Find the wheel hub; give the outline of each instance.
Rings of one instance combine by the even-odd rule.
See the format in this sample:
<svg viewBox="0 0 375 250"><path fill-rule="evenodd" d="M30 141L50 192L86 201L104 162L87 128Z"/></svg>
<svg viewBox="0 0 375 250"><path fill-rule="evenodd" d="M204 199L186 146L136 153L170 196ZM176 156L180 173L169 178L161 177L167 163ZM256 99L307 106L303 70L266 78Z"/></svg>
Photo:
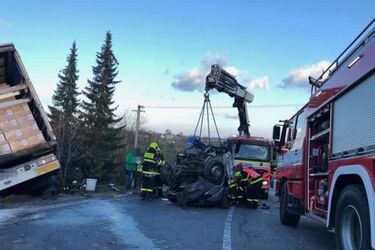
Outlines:
<svg viewBox="0 0 375 250"><path fill-rule="evenodd" d="M213 166L211 170L212 175L217 178L220 178L222 174L222 170L221 170L220 166Z"/></svg>

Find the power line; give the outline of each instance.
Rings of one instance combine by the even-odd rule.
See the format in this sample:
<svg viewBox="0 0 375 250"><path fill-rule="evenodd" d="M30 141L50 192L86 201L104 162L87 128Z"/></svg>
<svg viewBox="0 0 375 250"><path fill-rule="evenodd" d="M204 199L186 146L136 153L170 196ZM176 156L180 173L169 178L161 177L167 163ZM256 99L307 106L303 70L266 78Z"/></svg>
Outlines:
<svg viewBox="0 0 375 250"><path fill-rule="evenodd" d="M271 105L249 105L248 107L249 109L258 108L275 108L294 107L299 107L303 105L303 104L275 104ZM144 106L144 108L153 109L200 109L203 107L199 106ZM217 109L231 109L234 107L230 106L215 106L212 108Z"/></svg>

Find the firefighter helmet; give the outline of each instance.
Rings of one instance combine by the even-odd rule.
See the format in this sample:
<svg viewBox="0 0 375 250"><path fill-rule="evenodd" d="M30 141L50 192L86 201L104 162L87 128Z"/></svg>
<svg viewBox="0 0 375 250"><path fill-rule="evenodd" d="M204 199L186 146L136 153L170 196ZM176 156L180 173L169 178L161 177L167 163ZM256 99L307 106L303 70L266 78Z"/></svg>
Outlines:
<svg viewBox="0 0 375 250"><path fill-rule="evenodd" d="M160 151L160 149L157 143L156 142L152 142L149 147L150 148L151 148L157 151Z"/></svg>

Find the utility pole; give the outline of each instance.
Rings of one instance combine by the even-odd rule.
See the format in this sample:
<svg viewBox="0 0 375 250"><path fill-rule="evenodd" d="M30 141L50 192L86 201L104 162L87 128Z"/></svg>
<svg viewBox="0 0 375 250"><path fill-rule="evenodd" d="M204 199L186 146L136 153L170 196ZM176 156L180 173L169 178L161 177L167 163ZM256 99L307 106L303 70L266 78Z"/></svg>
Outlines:
<svg viewBox="0 0 375 250"><path fill-rule="evenodd" d="M145 112L146 111L142 110L144 107L145 106L138 105L138 106L137 110L133 110L133 112L137 112L136 123L135 140L134 145L134 149L137 149L138 145L138 138L140 127L140 116L141 112Z"/></svg>

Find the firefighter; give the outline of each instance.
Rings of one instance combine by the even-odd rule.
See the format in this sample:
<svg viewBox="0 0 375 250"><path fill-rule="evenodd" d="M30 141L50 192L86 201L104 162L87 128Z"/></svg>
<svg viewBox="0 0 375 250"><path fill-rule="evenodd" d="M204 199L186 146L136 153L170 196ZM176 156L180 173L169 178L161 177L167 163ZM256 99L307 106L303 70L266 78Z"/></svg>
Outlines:
<svg viewBox="0 0 375 250"><path fill-rule="evenodd" d="M251 208L257 208L258 206L262 183L263 180L260 174L257 173L253 168L249 167L242 163L240 163L234 167L234 171L232 179L229 184L229 198L235 203L239 203L247 206Z"/></svg>
<svg viewBox="0 0 375 250"><path fill-rule="evenodd" d="M144 201L145 199L149 200L153 199L158 186L158 182L157 178L160 176L160 172L158 170L158 164L160 161L160 149L156 142L152 142L149 146L147 150L144 154L144 157L142 167L142 173L141 196Z"/></svg>
<svg viewBox="0 0 375 250"><path fill-rule="evenodd" d="M243 188L240 184L241 178L242 173L241 175L242 170L241 165L238 165L234 167L233 177L231 179L229 183L229 189L228 191L229 197L232 202L232 204L242 203L242 201L244 197L244 192Z"/></svg>
<svg viewBox="0 0 375 250"><path fill-rule="evenodd" d="M252 208L256 209L258 207L259 199L262 189L261 190L263 180L262 176L258 173L251 167L247 167L243 169L246 174L246 178L242 180L247 181L246 194L246 202L249 207Z"/></svg>

